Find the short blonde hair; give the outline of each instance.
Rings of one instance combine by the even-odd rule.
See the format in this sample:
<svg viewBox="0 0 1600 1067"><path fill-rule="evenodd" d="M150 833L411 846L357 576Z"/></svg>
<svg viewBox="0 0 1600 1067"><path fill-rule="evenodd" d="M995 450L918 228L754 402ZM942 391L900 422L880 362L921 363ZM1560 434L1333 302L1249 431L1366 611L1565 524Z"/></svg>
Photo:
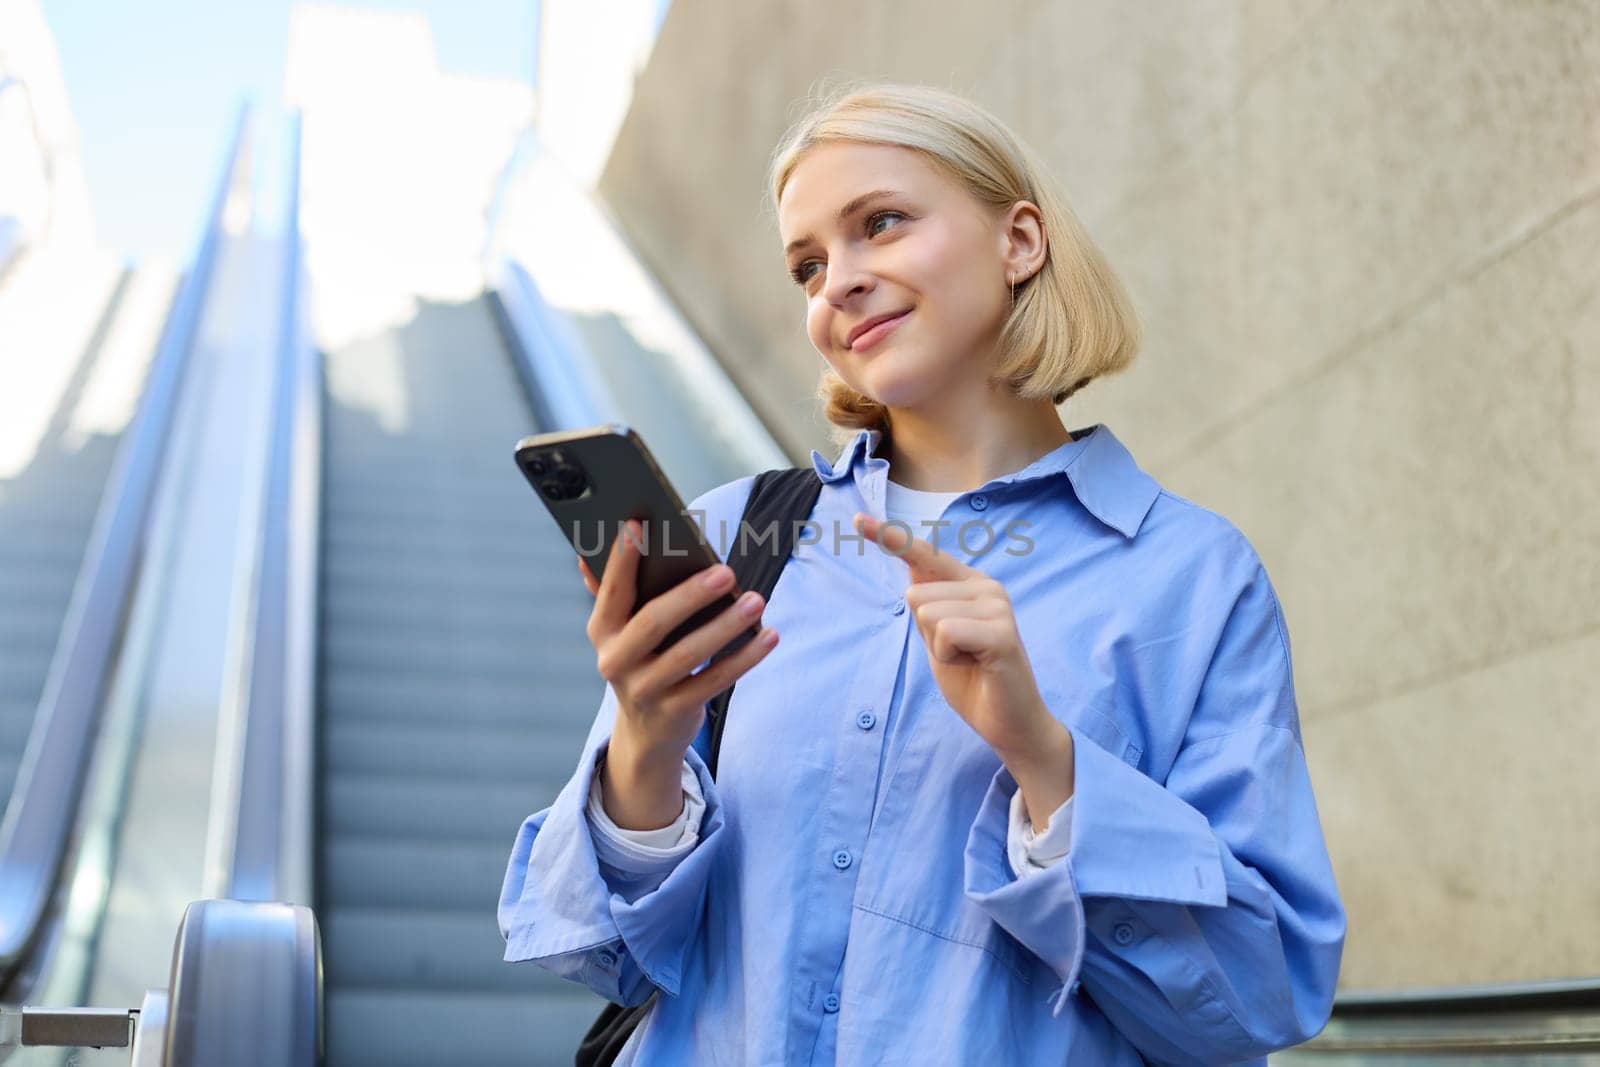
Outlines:
<svg viewBox="0 0 1600 1067"><path fill-rule="evenodd" d="M790 126L770 159L769 182L773 220L784 189L805 153L817 145L838 141L897 146L919 151L984 204L1002 210L1025 198L1039 208L1047 241L1046 261L1034 275L1016 284L1016 303L1001 332L993 381L1009 383L1018 396L1061 403L1095 378L1124 370L1138 353L1142 330L1125 289L1033 152L1004 123L976 103L953 92L930 86L873 81L846 83L817 95L804 116ZM887 408L853 389L827 367L816 392L836 440L843 443L864 427L888 431Z"/></svg>

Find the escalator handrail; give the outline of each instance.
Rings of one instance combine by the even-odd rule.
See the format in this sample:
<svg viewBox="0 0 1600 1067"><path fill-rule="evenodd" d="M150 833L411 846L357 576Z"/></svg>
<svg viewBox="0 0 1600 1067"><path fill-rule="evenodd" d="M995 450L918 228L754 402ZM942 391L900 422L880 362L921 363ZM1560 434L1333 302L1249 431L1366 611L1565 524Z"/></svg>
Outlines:
<svg viewBox="0 0 1600 1067"><path fill-rule="evenodd" d="M1515 1052L1600 1050L1600 978L1574 978L1488 984L1342 991L1335 996L1329 1027L1296 1050L1311 1053L1395 1053L1432 1054L1486 1052L1508 1055ZM1535 1020L1535 1033L1530 1033L1527 1020Z"/></svg>
<svg viewBox="0 0 1600 1067"><path fill-rule="evenodd" d="M571 327L546 303L525 267L513 257L505 257L495 264L496 274L491 278L490 299L539 426L549 429L570 429L622 420L621 408L593 366L591 357Z"/></svg>
<svg viewBox="0 0 1600 1067"><path fill-rule="evenodd" d="M320 934L315 916L308 906L215 899L193 902L185 911L173 953L163 1045L163 1062L170 1067L297 1067L323 1063L325 1050L324 1024L325 996Z"/></svg>
<svg viewBox="0 0 1600 1067"><path fill-rule="evenodd" d="M1334 1013L1341 1017L1367 1017L1421 1014L1476 1014L1495 1011L1576 1010L1594 1010L1600 1007L1600 977L1406 989L1346 991L1335 996Z"/></svg>
<svg viewBox="0 0 1600 1067"><path fill-rule="evenodd" d="M284 226L284 256L274 394L262 522L250 669L227 895L235 900L310 903L312 732L322 410L320 369L310 334L307 288L299 223L301 118L295 113L288 138L289 169Z"/></svg>
<svg viewBox="0 0 1600 1067"><path fill-rule="evenodd" d="M534 278L539 268L526 259L529 219L515 207L516 191L533 167L574 196L580 224L600 226L611 246L637 269L628 273L643 286L642 305L690 343L669 346L651 356L663 359L700 399L700 410L682 414L694 423L691 434L705 435L726 453L728 444L748 471L784 466L790 462L780 442L644 262L606 201L580 184L542 144L535 128L524 130L496 185L483 261L491 300L541 429L574 429L611 422L634 423L625 416L620 397L602 374L594 352L575 326L572 312L552 305ZM620 309L613 312L626 319L631 313Z"/></svg>
<svg viewBox="0 0 1600 1067"><path fill-rule="evenodd" d="M165 322L134 418L121 440L94 523L0 830L0 969L11 971L22 961L41 926L64 859L107 680L118 647L130 593L140 565L151 505L161 472L176 405L208 293L227 207L249 177L243 151L250 113L249 103L241 103L190 271L183 276Z"/></svg>

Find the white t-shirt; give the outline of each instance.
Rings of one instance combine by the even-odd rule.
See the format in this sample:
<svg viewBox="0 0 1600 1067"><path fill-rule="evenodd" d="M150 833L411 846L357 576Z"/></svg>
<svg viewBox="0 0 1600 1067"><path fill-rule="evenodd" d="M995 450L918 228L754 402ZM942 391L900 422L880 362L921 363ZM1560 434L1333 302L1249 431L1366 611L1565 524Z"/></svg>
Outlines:
<svg viewBox="0 0 1600 1067"><path fill-rule="evenodd" d="M671 864L694 848L705 805L697 777L685 759L683 769L684 806L677 819L666 827L643 831L621 829L604 813L598 769L594 772L586 809L592 830L603 835L622 852L638 860ZM1019 788L1012 797L1007 847L1008 857L1017 877L1041 871L1067 854L1070 848L1071 797L1051 816L1045 834L1035 837ZM939 519L951 502L967 491L922 491L902 486L890 479L886 484L885 518L905 522L914 535L945 550L955 543L955 526L936 527L925 524Z"/></svg>
<svg viewBox="0 0 1600 1067"><path fill-rule="evenodd" d="M964 491L947 492L915 490L898 484L891 479L887 481L885 507L887 519L901 521L907 524L914 535L947 550L955 541L954 524L940 528L925 524L938 520L952 501L962 495Z"/></svg>

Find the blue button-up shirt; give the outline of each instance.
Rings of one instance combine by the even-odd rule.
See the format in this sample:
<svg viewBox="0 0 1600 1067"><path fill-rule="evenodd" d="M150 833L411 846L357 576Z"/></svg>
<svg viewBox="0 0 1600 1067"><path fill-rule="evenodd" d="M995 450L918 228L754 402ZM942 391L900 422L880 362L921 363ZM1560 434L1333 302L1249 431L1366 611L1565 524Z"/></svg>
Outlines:
<svg viewBox="0 0 1600 1067"><path fill-rule="evenodd" d="M734 687L716 781L706 771L708 728L685 754L706 799L697 845L669 866L631 865L595 842L584 812L592 776L610 738L617 698L609 685L573 775L553 804L525 820L513 846L498 911L508 961L532 960L621 1004L638 1005L658 986L663 992L618 1059L618 1064L1121 1064L1255 1061L1316 1034L1329 1015L1346 928L1304 758L1284 618L1259 556L1229 520L1160 488L1102 423L1016 472L992 479L950 502L939 546L1004 583L1043 701L1075 737L1071 849L1064 859L1019 881L1006 858L1009 802L1018 785L994 752L943 699L904 597L910 578L905 562L855 535L850 516L859 509L883 519L888 462L873 452L881 433L861 430L832 464L812 452L823 492L764 614L781 642ZM726 559L754 476L709 489L689 505L711 545Z"/></svg>

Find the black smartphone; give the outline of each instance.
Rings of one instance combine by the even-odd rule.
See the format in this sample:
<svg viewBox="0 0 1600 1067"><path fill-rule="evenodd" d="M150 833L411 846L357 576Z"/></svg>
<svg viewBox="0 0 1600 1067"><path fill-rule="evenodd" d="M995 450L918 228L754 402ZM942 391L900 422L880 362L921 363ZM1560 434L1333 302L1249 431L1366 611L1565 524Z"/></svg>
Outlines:
<svg viewBox="0 0 1600 1067"><path fill-rule="evenodd" d="M540 434L522 438L515 447L516 464L577 552L600 580L613 544L630 517L641 524L634 610L698 572L721 562L638 433L626 424L614 422L584 429ZM653 651L661 652L732 605L740 591L736 586L673 629ZM759 623L752 624L724 647L730 654L759 632Z"/></svg>

